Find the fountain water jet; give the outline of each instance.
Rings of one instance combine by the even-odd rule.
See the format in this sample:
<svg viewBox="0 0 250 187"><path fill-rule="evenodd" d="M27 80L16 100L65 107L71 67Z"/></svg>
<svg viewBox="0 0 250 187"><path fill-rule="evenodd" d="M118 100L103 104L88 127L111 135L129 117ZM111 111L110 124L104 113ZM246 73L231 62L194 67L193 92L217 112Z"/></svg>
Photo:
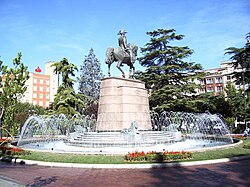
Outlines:
<svg viewBox="0 0 250 187"><path fill-rule="evenodd" d="M22 129L18 143L18 146L25 148L48 150L67 152L107 153L127 153L128 151L137 150L159 151L166 150L186 150L198 148L210 147L220 145L233 144L233 139L229 136L230 132L221 115L217 114L204 113L198 114L179 112L164 112L160 114L153 114L151 117L152 130L146 131L135 129L136 125L139 126L137 122L129 128L118 131L110 131L100 132L96 131L96 121L93 117L85 116L74 116L69 118L64 115L55 116L31 116L26 122Z"/></svg>

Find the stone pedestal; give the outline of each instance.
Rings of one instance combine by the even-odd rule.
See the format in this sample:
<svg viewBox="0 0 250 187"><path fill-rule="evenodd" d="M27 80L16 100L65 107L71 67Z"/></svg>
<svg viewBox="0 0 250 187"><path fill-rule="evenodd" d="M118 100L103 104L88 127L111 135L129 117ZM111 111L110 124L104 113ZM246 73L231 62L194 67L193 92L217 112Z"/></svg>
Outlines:
<svg viewBox="0 0 250 187"><path fill-rule="evenodd" d="M98 112L97 125L97 131L119 131L125 128L129 128L134 120L137 122L139 130L152 130L150 115L149 107L148 94L144 83L138 80L127 79L116 77L108 77L101 80L100 95Z"/></svg>

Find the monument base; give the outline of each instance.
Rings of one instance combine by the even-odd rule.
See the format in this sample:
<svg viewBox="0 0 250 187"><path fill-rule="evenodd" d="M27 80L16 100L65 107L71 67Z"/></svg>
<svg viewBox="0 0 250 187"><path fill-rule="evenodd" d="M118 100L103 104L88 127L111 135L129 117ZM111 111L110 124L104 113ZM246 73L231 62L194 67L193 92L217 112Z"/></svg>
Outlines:
<svg viewBox="0 0 250 187"><path fill-rule="evenodd" d="M134 120L138 125L138 130L152 130L149 107L148 94L144 83L138 80L127 79L116 77L108 77L101 80L100 95L97 122L97 131L120 131L125 128L129 128Z"/></svg>

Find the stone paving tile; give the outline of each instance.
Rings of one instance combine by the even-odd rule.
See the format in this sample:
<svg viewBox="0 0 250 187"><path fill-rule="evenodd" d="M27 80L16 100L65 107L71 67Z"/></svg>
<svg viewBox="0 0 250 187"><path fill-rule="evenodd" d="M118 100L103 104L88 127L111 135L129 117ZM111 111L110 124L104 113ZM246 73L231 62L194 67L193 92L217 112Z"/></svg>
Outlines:
<svg viewBox="0 0 250 187"><path fill-rule="evenodd" d="M194 166L162 168L140 169L95 169L73 168L53 167L49 167L33 165L23 165L0 162L0 176L7 177L19 182L19 184L25 185L31 187L39 187L43 186L50 187L79 187L83 186L92 187L111 187L115 186L124 187L164 187L168 186L175 187L173 186L184 187L188 186L191 187L204 187L208 186L229 187L245 187L250 186L250 159L244 160L223 163L215 164Z"/></svg>
<svg viewBox="0 0 250 187"><path fill-rule="evenodd" d="M23 185L19 184L19 182L6 177L4 177L0 176L0 187L26 187Z"/></svg>

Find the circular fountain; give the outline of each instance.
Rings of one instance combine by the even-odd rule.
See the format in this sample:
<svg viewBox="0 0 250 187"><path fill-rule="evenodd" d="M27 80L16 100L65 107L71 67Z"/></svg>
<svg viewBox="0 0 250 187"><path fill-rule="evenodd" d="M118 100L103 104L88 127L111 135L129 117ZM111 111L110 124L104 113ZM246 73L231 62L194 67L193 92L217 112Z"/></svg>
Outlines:
<svg viewBox="0 0 250 187"><path fill-rule="evenodd" d="M64 115L42 116L30 116L23 127L18 142L18 146L29 149L44 150L62 152L85 153L122 154L132 151L142 151L185 150L202 149L210 147L232 144L233 140L229 135L230 133L228 127L225 123L222 116L218 114L203 113L199 114L179 112L164 112L160 114L153 114L151 117L152 130L139 130L140 123L132 121L130 127L121 130L99 131L96 130L96 119L92 116L74 116L69 118Z"/></svg>

